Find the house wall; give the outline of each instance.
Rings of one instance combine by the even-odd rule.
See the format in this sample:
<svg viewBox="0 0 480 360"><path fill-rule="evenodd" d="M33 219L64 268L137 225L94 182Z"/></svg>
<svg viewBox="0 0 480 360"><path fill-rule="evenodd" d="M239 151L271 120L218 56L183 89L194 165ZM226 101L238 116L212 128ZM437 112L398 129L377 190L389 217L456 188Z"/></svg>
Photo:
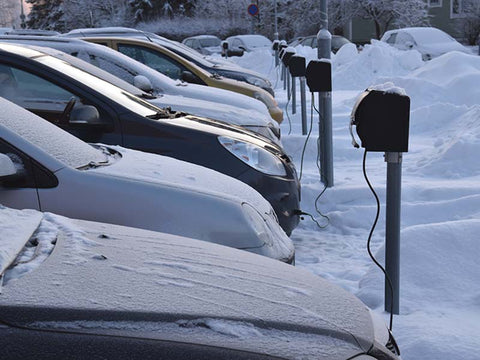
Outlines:
<svg viewBox="0 0 480 360"><path fill-rule="evenodd" d="M441 29L457 39L461 39L461 36L456 27L457 25L458 17L451 17L451 0L440 0L440 6L433 6L429 8L430 22L431 26ZM375 39L376 36L375 31L375 27L373 21L368 21L360 19L352 19L352 41L356 43L361 43L361 44L370 42L370 39Z"/></svg>

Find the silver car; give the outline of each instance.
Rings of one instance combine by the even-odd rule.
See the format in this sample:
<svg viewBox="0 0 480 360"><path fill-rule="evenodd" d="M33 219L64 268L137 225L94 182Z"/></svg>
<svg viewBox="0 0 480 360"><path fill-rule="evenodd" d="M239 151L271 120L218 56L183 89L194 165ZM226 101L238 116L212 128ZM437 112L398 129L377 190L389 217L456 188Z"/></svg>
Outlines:
<svg viewBox="0 0 480 360"><path fill-rule="evenodd" d="M383 321L374 320L368 308L350 293L306 271L260 256L217 245L155 232L97 223L74 220L30 210L22 211L0 208L0 255L0 277L4 278L0 301L0 350L4 359L113 359L117 360L182 359L236 359L397 360L398 350Z"/></svg>
<svg viewBox="0 0 480 360"><path fill-rule="evenodd" d="M91 146L48 122L0 97L0 155L3 165L0 170L0 204L15 208L29 208L53 212L71 217L131 226L199 239L242 249L290 263L294 262L294 249L291 241L280 227L274 212L269 203L258 193L246 184L212 170L166 157L117 147ZM82 114L73 114L71 118L81 118Z"/></svg>

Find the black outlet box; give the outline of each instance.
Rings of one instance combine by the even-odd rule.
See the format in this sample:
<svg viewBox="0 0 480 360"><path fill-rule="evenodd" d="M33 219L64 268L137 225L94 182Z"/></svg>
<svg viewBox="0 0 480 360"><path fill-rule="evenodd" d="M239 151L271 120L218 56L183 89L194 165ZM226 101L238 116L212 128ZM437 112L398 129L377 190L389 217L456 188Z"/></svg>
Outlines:
<svg viewBox="0 0 480 360"><path fill-rule="evenodd" d="M284 52L282 59L282 61L284 64L284 65L288 67L289 66L289 62L291 58L291 57L295 55L295 52L291 50L287 50L287 48Z"/></svg>
<svg viewBox="0 0 480 360"><path fill-rule="evenodd" d="M359 98L353 110L352 119L361 141L361 146L369 151L390 152L408 152L409 129L410 97L396 93L374 90L366 90Z"/></svg>
<svg viewBox="0 0 480 360"><path fill-rule="evenodd" d="M297 55L295 55L290 58L288 66L292 77L301 77L305 76L306 72L306 62L305 57Z"/></svg>
<svg viewBox="0 0 480 360"><path fill-rule="evenodd" d="M306 70L306 74L307 84L311 92L332 92L331 62L317 60L313 60L309 62Z"/></svg>

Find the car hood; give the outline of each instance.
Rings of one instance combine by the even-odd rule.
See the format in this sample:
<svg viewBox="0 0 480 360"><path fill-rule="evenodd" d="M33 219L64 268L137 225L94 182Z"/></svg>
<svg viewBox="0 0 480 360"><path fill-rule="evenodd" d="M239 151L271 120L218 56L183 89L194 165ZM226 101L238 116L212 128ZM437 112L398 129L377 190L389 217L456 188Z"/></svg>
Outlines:
<svg viewBox="0 0 480 360"><path fill-rule="evenodd" d="M193 192L233 200L238 203L247 202L264 214L270 212L271 206L258 192L246 184L234 178L204 167L165 156L125 148L118 146L108 145L108 148L118 151L122 157L108 166L102 166L87 170L89 171L132 180L132 179L159 185L181 188Z"/></svg>
<svg viewBox="0 0 480 360"><path fill-rule="evenodd" d="M51 254L39 267L22 277L9 282L4 286L0 299L0 320L21 327L84 333L111 334L122 336L180 341L252 351L257 351L284 358L345 359L368 350L373 343L373 325L367 308L354 296L306 271L256 255L186 238L173 240L175 236L129 228L67 219L47 214L50 227L56 226L58 230L56 246Z"/></svg>
<svg viewBox="0 0 480 360"><path fill-rule="evenodd" d="M200 116L222 121L236 125L245 126L267 126L269 122L268 118L254 110L249 110L225 104L220 104L208 101L180 96L174 96L165 94L161 95L154 99L148 101L159 107L169 107L175 111L180 111Z"/></svg>
<svg viewBox="0 0 480 360"><path fill-rule="evenodd" d="M261 147L274 147L276 152L282 152L279 146L281 146L278 142L276 143L271 139L242 127L220 121L216 121L212 119L191 115L180 116L180 117L169 118L158 120L163 122L167 122L173 125L189 128L208 133L214 134L218 136L225 136L256 144Z"/></svg>
<svg viewBox="0 0 480 360"><path fill-rule="evenodd" d="M445 53L452 51L458 51L462 52L469 53L467 49L462 45L456 42L448 42L444 43L426 44L418 45L417 49L423 54L428 54L434 57L439 56Z"/></svg>

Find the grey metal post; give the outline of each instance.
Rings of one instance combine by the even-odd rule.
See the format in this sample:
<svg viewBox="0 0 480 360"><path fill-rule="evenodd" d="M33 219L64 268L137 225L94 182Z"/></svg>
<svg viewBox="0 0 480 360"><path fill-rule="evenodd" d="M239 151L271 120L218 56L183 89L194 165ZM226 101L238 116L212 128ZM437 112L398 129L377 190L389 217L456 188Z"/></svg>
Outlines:
<svg viewBox="0 0 480 360"><path fill-rule="evenodd" d="M278 26L277 13L277 0L274 0L274 40L279 40ZM277 48L275 51L275 67L278 67L279 63L279 58L278 49L278 45Z"/></svg>
<svg viewBox="0 0 480 360"><path fill-rule="evenodd" d="M392 308L393 314L399 314L399 293L400 271L400 228L401 206L401 175L402 153L398 152L385 152L385 162L387 162L386 214L385 266L386 272L391 282L393 290L393 297L386 278L385 281L385 311L390 312ZM392 299L393 301L393 309L392 306Z"/></svg>
<svg viewBox="0 0 480 360"><path fill-rule="evenodd" d="M289 71L287 67L285 67L286 69L286 75L285 73L286 79L287 95L287 99L290 100L291 98L291 77Z"/></svg>
<svg viewBox="0 0 480 360"><path fill-rule="evenodd" d="M296 114L296 77L292 76L291 78L292 82L292 114Z"/></svg>
<svg viewBox="0 0 480 360"><path fill-rule="evenodd" d="M306 107L306 90L305 77L301 76L303 77L300 77L300 86L301 106L302 127L302 134L305 135L307 134L307 128Z"/></svg>
<svg viewBox="0 0 480 360"><path fill-rule="evenodd" d="M282 70L281 75L281 79L283 82L283 90L286 90L286 68L282 60L281 64Z"/></svg>
<svg viewBox="0 0 480 360"><path fill-rule="evenodd" d="M321 180L327 187L331 187L334 185L333 162L332 118L332 105L331 92L319 92L319 111L320 113L319 120L322 124L319 123L319 147L321 166ZM327 0L320 0L320 11L321 15L320 24L320 30L317 35L317 57L320 59L331 59L331 35L328 28Z"/></svg>

